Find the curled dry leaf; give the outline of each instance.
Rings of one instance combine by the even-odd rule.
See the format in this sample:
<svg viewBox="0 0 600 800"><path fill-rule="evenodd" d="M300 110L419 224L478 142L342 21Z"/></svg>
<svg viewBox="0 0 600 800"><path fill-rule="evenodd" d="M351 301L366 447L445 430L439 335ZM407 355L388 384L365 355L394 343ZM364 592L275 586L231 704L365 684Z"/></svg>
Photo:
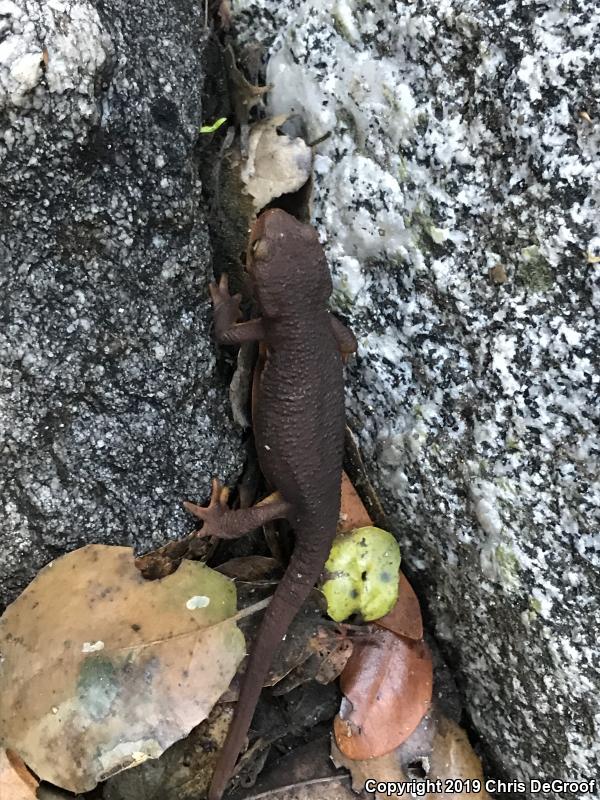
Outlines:
<svg viewBox="0 0 600 800"><path fill-rule="evenodd" d="M359 794L363 792L366 780L373 779L379 782L393 783L406 781L406 777L397 761L395 751L379 757L366 760L358 760L352 759L345 755L338 747L334 739L331 744L331 756L333 763L336 767L345 767L350 773L352 781L352 787L355 793ZM387 796L376 792L374 794L376 800L387 800Z"/></svg>
<svg viewBox="0 0 600 800"><path fill-rule="evenodd" d="M38 783L34 777L28 770L23 762L16 753L0 748L0 798L8 800L35 800Z"/></svg>
<svg viewBox="0 0 600 800"><path fill-rule="evenodd" d="M376 757L395 750L415 729L431 704L433 670L431 657L424 642L415 642L397 636L390 631L369 625L371 635L357 642L341 678L341 688L345 696L339 715L334 719L334 731L338 747L348 758L363 759Z"/></svg>
<svg viewBox="0 0 600 800"><path fill-rule="evenodd" d="M309 146L299 137L291 139L287 136L279 133L278 129L287 119L287 115L281 115L259 122L253 126L249 138L247 158L242 167L241 178L247 192L253 199L254 209L258 212L274 199L284 194L298 191L310 177L312 166L312 152Z"/></svg>
<svg viewBox="0 0 600 800"><path fill-rule="evenodd" d="M388 754L367 760L354 760L349 758L332 742L332 761L338 767L346 767L351 773L354 792L362 792L367 778L388 784L406 784L414 781L414 790L405 796L418 796L428 800L490 800L485 788L485 781L480 761L474 752L464 731L455 723L434 711L432 715L427 715L411 736L400 746ZM375 800L385 800L390 795L375 792ZM424 780L429 780L430 791L425 791ZM470 790L462 792L461 787ZM471 782L465 786L464 781Z"/></svg>
<svg viewBox="0 0 600 800"><path fill-rule="evenodd" d="M423 637L423 627L421 611L417 596L405 576L400 572L399 577L398 598L393 608L385 615L376 620L376 624L397 634L419 642Z"/></svg>
<svg viewBox="0 0 600 800"><path fill-rule="evenodd" d="M301 666L310 659L314 652L311 646L311 640L322 624L321 599L317 591L313 591L305 602L301 610L291 623L281 644L274 656L264 686L278 686L290 674L300 669L302 678L283 685L280 690L284 693L291 690L292 686L310 679L312 675L305 677ZM270 598L274 589L266 582L255 583L242 583L238 585L241 605L246 608L257 602L263 595ZM244 632L249 652L260 626L261 614L251 614L240 621L240 626ZM227 702L237 700L241 681L245 670L244 662L221 700ZM281 693L276 688L275 693Z"/></svg>
<svg viewBox="0 0 600 800"><path fill-rule="evenodd" d="M305 744L299 744L271 764L269 769L261 776L248 794L244 793L248 800L269 800L281 800L284 792L305 787L314 787L316 800L334 800L333 785L340 781L349 788L349 782L345 773L334 768L329 755L329 738L315 732L315 737ZM358 799L348 795L353 800Z"/></svg>
<svg viewBox="0 0 600 800"><path fill-rule="evenodd" d="M311 655L296 666L276 684L272 694L276 696L287 693L301 684L314 680L318 683L326 685L336 680L344 668L352 652L352 644L349 639L332 630L327 630L323 625L319 629L307 643L307 651Z"/></svg>
<svg viewBox="0 0 600 800"><path fill-rule="evenodd" d="M216 571L233 579L246 582L267 581L272 581L274 577L281 577L281 565L276 559L266 556L255 555L251 556L243 556L230 559L216 568Z"/></svg>
<svg viewBox="0 0 600 800"><path fill-rule="evenodd" d="M311 641L310 646L314 649L319 661L319 666L314 679L320 683L327 684L332 682L342 673L353 651L353 645L351 639L322 628Z"/></svg>
<svg viewBox="0 0 600 800"><path fill-rule="evenodd" d="M131 548L91 545L69 554L46 566L0 619L0 649L4 657L0 673L0 737L4 745L16 750L39 777L77 793L89 790L100 780L132 765L156 757L205 718L236 672L245 650L244 637L235 622L236 594L234 583L198 562L184 561L176 572L158 581L146 582L135 567Z"/></svg>
<svg viewBox="0 0 600 800"><path fill-rule="evenodd" d="M191 536L188 536L183 539L176 541L170 542L158 549L149 553L136 557L134 562L136 567L142 574L145 579L152 580L163 578L176 571L182 560L188 554Z"/></svg>
<svg viewBox="0 0 600 800"><path fill-rule="evenodd" d="M230 93L230 98L233 106L235 122L242 130L247 128L250 110L263 102L263 97L273 87L269 85L260 87L249 82L243 72L238 68L233 47L228 45L223 52Z"/></svg>

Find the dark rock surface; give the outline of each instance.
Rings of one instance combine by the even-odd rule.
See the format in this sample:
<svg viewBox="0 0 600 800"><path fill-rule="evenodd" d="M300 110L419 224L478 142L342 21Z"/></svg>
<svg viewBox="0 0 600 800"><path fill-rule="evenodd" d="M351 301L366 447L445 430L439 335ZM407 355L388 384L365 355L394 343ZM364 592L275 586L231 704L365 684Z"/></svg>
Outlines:
<svg viewBox="0 0 600 800"><path fill-rule="evenodd" d="M229 418L227 398L216 373L207 290L209 275L208 241L194 151L201 119L203 23L201 4L186 0L174 3L82 2L4 2L0 3L0 290L2 314L0 328L0 494L1 498L0 603L10 601L43 564L55 556L88 542L131 544L142 552L194 528L180 507L183 498L205 499L212 473L227 478L240 466L240 449Z"/></svg>

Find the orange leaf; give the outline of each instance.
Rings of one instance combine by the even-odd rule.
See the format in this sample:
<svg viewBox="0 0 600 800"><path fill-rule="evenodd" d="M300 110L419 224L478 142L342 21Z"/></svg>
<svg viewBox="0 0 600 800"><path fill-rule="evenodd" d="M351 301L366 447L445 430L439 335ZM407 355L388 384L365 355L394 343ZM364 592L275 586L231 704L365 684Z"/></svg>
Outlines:
<svg viewBox="0 0 600 800"><path fill-rule="evenodd" d="M390 612L374 622L376 624L393 632L398 635L414 640L419 641L423 638L423 627L419 601L407 578L400 572L399 579L398 600Z"/></svg>
<svg viewBox="0 0 600 800"><path fill-rule="evenodd" d="M338 533L344 533L361 527L372 526L373 524L365 507L345 472L342 475L340 516L338 526Z"/></svg>
<svg viewBox="0 0 600 800"><path fill-rule="evenodd" d="M0 797L10 800L35 800L38 782L28 770L21 758L15 752L0 748Z"/></svg>
<svg viewBox="0 0 600 800"><path fill-rule="evenodd" d="M334 723L334 731L338 748L348 757L354 759L367 759L383 755L393 750L405 740L417 726L431 703L433 674L431 656L424 642L410 641L382 628L369 626L370 636L358 641L341 677L341 687L346 699Z"/></svg>

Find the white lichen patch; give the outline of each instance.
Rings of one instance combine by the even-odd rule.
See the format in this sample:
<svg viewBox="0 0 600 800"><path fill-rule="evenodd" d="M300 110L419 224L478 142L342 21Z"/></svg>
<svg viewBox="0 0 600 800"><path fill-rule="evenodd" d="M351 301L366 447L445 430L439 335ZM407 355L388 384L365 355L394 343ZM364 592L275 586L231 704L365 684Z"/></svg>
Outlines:
<svg viewBox="0 0 600 800"><path fill-rule="evenodd" d="M158 758L164 750L157 741L150 739L145 740L127 741L119 742L112 750L102 753L98 758L102 771L108 775L115 773L123 769L136 766L151 758Z"/></svg>
<svg viewBox="0 0 600 800"><path fill-rule="evenodd" d="M595 629L599 615L600 519L597 321L600 304L600 159L600 112L593 88L600 79L600 14L591 0L572 6L539 8L525 15L515 2L482 8L476 0L412 3L303 0L290 6L269 0L243 0L239 17L242 39L261 39L269 51L270 111L302 113L312 138L330 133L316 150L313 216L334 272L334 306L348 317L360 340L355 369L350 370L347 411L388 510L397 520L405 560L421 573L439 638L450 641L460 660L466 705L493 758L514 778L554 778L557 763L565 775L591 777L597 767L600 718L598 695L600 652Z"/></svg>
<svg viewBox="0 0 600 800"><path fill-rule="evenodd" d="M206 608L210 603L210 598L206 596L201 596L197 595L188 599L186 603L186 609L190 610Z"/></svg>
<svg viewBox="0 0 600 800"><path fill-rule="evenodd" d="M81 653L91 653L98 652L104 649L105 645L103 641L99 640L94 642L84 642L81 649Z"/></svg>

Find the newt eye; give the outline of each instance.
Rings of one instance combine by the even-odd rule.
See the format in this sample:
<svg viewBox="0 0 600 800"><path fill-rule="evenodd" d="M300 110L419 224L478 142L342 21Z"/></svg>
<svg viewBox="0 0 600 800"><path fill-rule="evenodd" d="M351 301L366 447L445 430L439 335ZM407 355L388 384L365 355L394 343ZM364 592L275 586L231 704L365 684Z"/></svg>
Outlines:
<svg viewBox="0 0 600 800"><path fill-rule="evenodd" d="M266 260L268 256L269 249L267 241L263 239L257 239L252 246L252 252L255 259L260 260Z"/></svg>

